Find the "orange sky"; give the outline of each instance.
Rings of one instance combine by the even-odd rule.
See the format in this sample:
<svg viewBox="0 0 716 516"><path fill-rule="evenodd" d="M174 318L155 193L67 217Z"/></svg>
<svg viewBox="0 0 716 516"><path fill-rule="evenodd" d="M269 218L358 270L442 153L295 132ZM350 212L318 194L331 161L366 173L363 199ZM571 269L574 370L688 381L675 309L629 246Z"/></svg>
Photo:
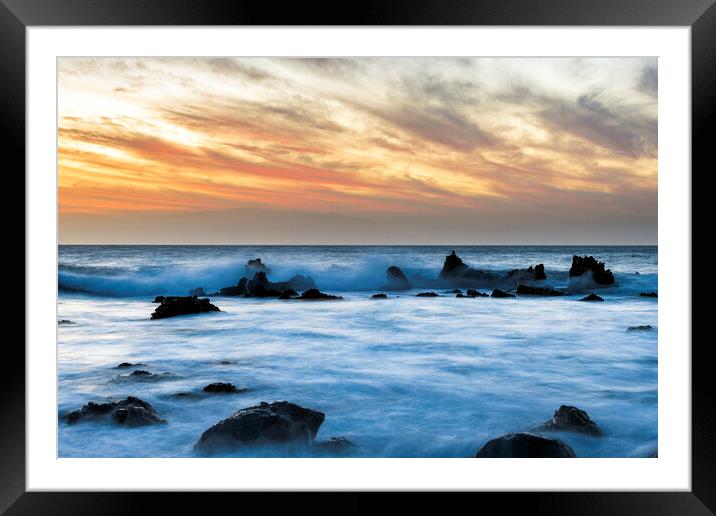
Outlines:
<svg viewBox="0 0 716 516"><path fill-rule="evenodd" d="M449 237L467 243L553 243L580 238L586 243L612 239L608 243L654 243L656 239L657 140L656 58L585 59L385 58L356 59L64 58L59 61L58 162L60 237L62 243L299 243L441 243L441 229L418 235L419 242L400 241L401 230L414 236L421 221L440 219L442 225L461 229ZM271 228L287 221L323 215L353 222L322 230L327 238L313 238L312 228L301 226L294 238ZM546 227L533 236L539 242L510 241L510 227L527 226L541 219ZM267 215L266 233L247 232L243 228L259 214ZM396 220L404 221L387 235L379 229Z"/></svg>

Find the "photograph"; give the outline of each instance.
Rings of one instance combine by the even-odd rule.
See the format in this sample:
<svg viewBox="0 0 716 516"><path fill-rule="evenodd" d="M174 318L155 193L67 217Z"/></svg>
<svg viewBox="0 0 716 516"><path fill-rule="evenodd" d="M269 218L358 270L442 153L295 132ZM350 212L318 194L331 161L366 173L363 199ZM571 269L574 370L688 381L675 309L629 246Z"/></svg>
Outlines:
<svg viewBox="0 0 716 516"><path fill-rule="evenodd" d="M57 57L57 457L65 458L658 458L658 57L173 57L67 57Z"/></svg>

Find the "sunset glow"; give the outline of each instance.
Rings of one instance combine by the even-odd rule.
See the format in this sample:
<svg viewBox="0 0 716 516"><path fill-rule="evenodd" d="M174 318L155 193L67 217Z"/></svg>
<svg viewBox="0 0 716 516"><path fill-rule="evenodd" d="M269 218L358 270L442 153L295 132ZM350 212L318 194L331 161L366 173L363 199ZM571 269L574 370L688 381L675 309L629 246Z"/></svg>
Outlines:
<svg viewBox="0 0 716 516"><path fill-rule="evenodd" d="M618 243L655 243L657 198L656 58L467 59L463 58L268 59L260 58L66 58L59 61L58 172L60 236L62 243L171 242L185 235L183 243L296 243L274 228L291 222L331 216L336 224L322 228L324 243L377 243L404 238L419 243L439 242L448 234L469 243L493 243L510 226L543 225L535 240L553 244L565 239L600 242L602 233L594 228L610 229ZM460 230L416 237L431 219ZM242 227L255 218L267 221L262 233L242 232Z"/></svg>

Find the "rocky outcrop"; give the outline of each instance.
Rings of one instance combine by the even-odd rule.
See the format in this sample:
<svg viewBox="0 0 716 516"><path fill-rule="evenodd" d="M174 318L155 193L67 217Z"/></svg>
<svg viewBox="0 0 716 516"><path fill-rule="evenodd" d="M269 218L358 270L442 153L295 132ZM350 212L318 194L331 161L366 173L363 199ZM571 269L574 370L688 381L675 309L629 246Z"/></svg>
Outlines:
<svg viewBox="0 0 716 516"><path fill-rule="evenodd" d="M422 292L417 294L416 293L416 297L440 297L439 294L438 294L434 292Z"/></svg>
<svg viewBox="0 0 716 516"><path fill-rule="evenodd" d="M376 293L371 296L371 299L387 299L387 295L384 293Z"/></svg>
<svg viewBox="0 0 716 516"><path fill-rule="evenodd" d="M450 255L446 256L444 262L443 266L437 279L444 283L465 286L476 286L494 284L500 281L500 276L494 273L471 268L463 262L461 258L453 250Z"/></svg>
<svg viewBox="0 0 716 516"><path fill-rule="evenodd" d="M133 427L165 422L157 413L150 404L138 398L130 396L121 401L102 403L89 402L80 409L67 413L63 418L67 423L72 424L82 421L110 419L118 424Z"/></svg>
<svg viewBox="0 0 716 516"><path fill-rule="evenodd" d="M248 392L248 389L246 388L237 389L235 385L231 383L220 382L216 382L205 386L202 390L207 393L235 393Z"/></svg>
<svg viewBox="0 0 716 516"><path fill-rule="evenodd" d="M523 283L533 281L539 281L547 279L543 264L539 264L534 266L530 266L526 269L514 269L508 272L505 279L511 280L516 283Z"/></svg>
<svg viewBox="0 0 716 516"><path fill-rule="evenodd" d="M598 285L610 285L616 283L611 270L605 268L604 262L599 262L592 256L581 256L573 255L572 264L569 271L570 283L576 278L589 279L594 283Z"/></svg>
<svg viewBox="0 0 716 516"><path fill-rule="evenodd" d="M219 295L226 296L240 296L244 295L246 291L246 286L248 281L246 277L242 277L236 286L232 286L223 288L219 290Z"/></svg>
<svg viewBox="0 0 716 516"><path fill-rule="evenodd" d="M548 296L562 296L566 293L547 287L537 287L519 284L516 290L517 294L525 295Z"/></svg>
<svg viewBox="0 0 716 516"><path fill-rule="evenodd" d="M466 296L469 297L489 297L489 294L480 292L476 290L472 289L467 289L466 292Z"/></svg>
<svg viewBox="0 0 716 516"><path fill-rule="evenodd" d="M603 433L601 429L589 416L584 410L571 406L562 405L554 412L553 417L536 428L537 431L566 432L572 432L581 433L593 436L602 436Z"/></svg>
<svg viewBox="0 0 716 516"><path fill-rule="evenodd" d="M183 315L195 314L216 311L220 311L219 308L212 304L208 298L198 298L194 296L178 297L180 296L158 296L159 301L154 300L160 304L151 315L151 319L159 319Z"/></svg>
<svg viewBox="0 0 716 516"><path fill-rule="evenodd" d="M516 296L510 293L503 291L499 289L493 289L491 296L491 297L496 298L515 298Z"/></svg>
<svg viewBox="0 0 716 516"><path fill-rule="evenodd" d="M476 454L476 458L575 458L576 456L570 446L558 439L551 439L528 433L511 433L488 441Z"/></svg>
<svg viewBox="0 0 716 516"><path fill-rule="evenodd" d="M194 446L196 450L209 453L224 449L238 449L248 446L265 444L294 442L307 445L311 444L325 418L325 413L301 407L295 404L284 401L271 403L263 402L258 405L239 410L230 417L219 422L205 431Z"/></svg>
<svg viewBox="0 0 716 516"><path fill-rule="evenodd" d="M593 293L590 293L590 294L580 299L579 301L585 301L589 302L594 301L599 301L603 302L604 300L603 298Z"/></svg>
<svg viewBox="0 0 716 516"><path fill-rule="evenodd" d="M315 289L315 283L312 278L299 275L292 277L289 281L281 282L270 282L265 271L258 271L251 280L246 281L244 296L249 297L280 297L284 292L288 291L287 297L297 295L295 291L303 291Z"/></svg>
<svg viewBox="0 0 716 516"><path fill-rule="evenodd" d="M406 276L401 269L396 266L390 266L386 271L387 283L384 290L407 290L411 289L411 285L409 281Z"/></svg>
<svg viewBox="0 0 716 516"><path fill-rule="evenodd" d="M641 325L637 326L631 326L627 328L627 331L649 331L653 328L652 327L651 325Z"/></svg>
<svg viewBox="0 0 716 516"><path fill-rule="evenodd" d="M301 296L297 299L306 300L342 300L342 297L323 293L316 289L309 289L301 294Z"/></svg>
<svg viewBox="0 0 716 516"><path fill-rule="evenodd" d="M656 298L658 297L658 293L656 292L643 292L638 295L642 297Z"/></svg>

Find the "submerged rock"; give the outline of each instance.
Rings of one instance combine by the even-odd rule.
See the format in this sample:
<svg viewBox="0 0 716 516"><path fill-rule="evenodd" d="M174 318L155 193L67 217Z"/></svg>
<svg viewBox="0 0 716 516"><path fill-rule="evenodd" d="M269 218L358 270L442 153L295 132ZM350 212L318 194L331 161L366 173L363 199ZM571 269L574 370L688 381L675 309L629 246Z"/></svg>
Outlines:
<svg viewBox="0 0 716 516"><path fill-rule="evenodd" d="M134 367L146 366L146 364L140 363L135 363L135 364L127 362L123 362L114 367L116 368L114 369L120 369Z"/></svg>
<svg viewBox="0 0 716 516"><path fill-rule="evenodd" d="M342 436L338 437L331 437L326 440L314 442L314 450L321 454L337 456L342 456L349 455L357 450L357 446L350 440Z"/></svg>
<svg viewBox="0 0 716 516"><path fill-rule="evenodd" d="M216 311L220 311L219 308L212 304L208 298L198 298L194 296L178 297L179 296L169 297L158 296L164 298L159 301L160 304L151 315L151 319L158 319L184 315L202 313Z"/></svg>
<svg viewBox="0 0 716 516"><path fill-rule="evenodd" d="M304 292L303 292L299 299L304 300L342 300L342 297L323 293L316 289L310 289Z"/></svg>
<svg viewBox="0 0 716 516"><path fill-rule="evenodd" d="M115 423L128 426L141 426L145 425L166 422L156 412L150 404L136 397L131 396L121 401L102 403L89 402L80 409L68 413L63 418L67 423L72 424L85 420L99 420L110 417Z"/></svg>
<svg viewBox="0 0 716 516"><path fill-rule="evenodd" d="M249 390L247 388L243 388L237 389L234 384L221 382L217 382L205 386L202 390L208 393L237 393L246 392Z"/></svg>
<svg viewBox="0 0 716 516"><path fill-rule="evenodd" d="M652 325L640 325L638 326L631 326L627 328L627 331L648 331L652 329Z"/></svg>
<svg viewBox="0 0 716 516"><path fill-rule="evenodd" d="M476 458L575 458L576 456L570 446L560 440L547 438L528 433L510 433L489 441L476 453Z"/></svg>
<svg viewBox="0 0 716 516"><path fill-rule="evenodd" d="M536 287L519 284L516 290L518 294L526 295L549 296L562 296L566 293L547 287Z"/></svg>
<svg viewBox="0 0 716 516"><path fill-rule="evenodd" d="M58 325L67 325L76 324L75 322L71 321L72 320L60 319L62 320L58 320Z"/></svg>
<svg viewBox="0 0 716 516"><path fill-rule="evenodd" d="M591 275L591 280L598 285L607 285L614 284L615 280L611 270L605 268L604 262L599 262L592 256L581 256L573 255L572 265L569 271L570 282L575 278L581 277L586 274Z"/></svg>
<svg viewBox="0 0 716 516"><path fill-rule="evenodd" d="M270 403L262 402L258 405L241 409L228 418L217 423L205 431L194 446L196 450L209 452L225 449L237 449L246 446L276 443L296 442L307 445L311 444L325 418L325 414L284 401Z"/></svg>
<svg viewBox="0 0 716 516"><path fill-rule="evenodd" d="M417 294L416 293L416 297L440 297L439 294L438 294L434 292L422 292Z"/></svg>
<svg viewBox="0 0 716 516"><path fill-rule="evenodd" d="M386 290L407 290L411 289L411 285L407 278L401 269L396 266L390 266L386 271L387 281Z"/></svg>
<svg viewBox="0 0 716 516"><path fill-rule="evenodd" d="M602 436L603 433L601 429L589 416L584 410L571 406L562 405L554 413L553 417L536 428L537 431L562 431L582 433L594 436Z"/></svg>
<svg viewBox="0 0 716 516"><path fill-rule="evenodd" d="M603 301L605 300L601 297L593 293L590 293L590 294L580 299L579 301Z"/></svg>
<svg viewBox="0 0 716 516"><path fill-rule="evenodd" d="M188 401L194 401L202 399L201 395L194 392L181 392L173 394L169 397L177 400Z"/></svg>
<svg viewBox="0 0 716 516"><path fill-rule="evenodd" d="M371 299L387 299L387 295L384 293L376 293L371 296Z"/></svg>
<svg viewBox="0 0 716 516"><path fill-rule="evenodd" d="M493 289L491 296L491 297L496 298L515 298L516 296L510 293L503 291L499 289Z"/></svg>
<svg viewBox="0 0 716 516"><path fill-rule="evenodd" d="M639 296L644 297L656 298L658 297L658 293L656 292L642 292L644 293L640 293Z"/></svg>

